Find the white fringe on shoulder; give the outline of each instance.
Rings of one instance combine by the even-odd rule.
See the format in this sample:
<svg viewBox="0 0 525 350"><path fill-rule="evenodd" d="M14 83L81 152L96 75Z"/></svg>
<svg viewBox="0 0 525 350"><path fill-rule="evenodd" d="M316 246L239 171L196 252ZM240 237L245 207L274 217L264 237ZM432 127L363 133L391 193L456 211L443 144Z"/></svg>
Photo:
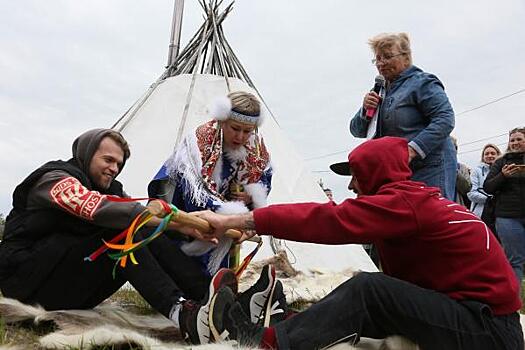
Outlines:
<svg viewBox="0 0 525 350"><path fill-rule="evenodd" d="M212 250L208 264L208 272L213 275L217 272L223 259L229 251L232 243L232 238L222 237L219 241L218 246L210 242L195 240L189 243L182 245L181 249L186 255L193 256L197 256L202 255ZM237 201L231 201L229 202L223 202L216 212L220 214L238 214L247 213L249 210L243 202Z"/></svg>
<svg viewBox="0 0 525 350"><path fill-rule="evenodd" d="M223 237L219 241L219 243L213 251L212 251L208 265L208 270L212 275L219 269L222 261L229 251L231 247L233 241L231 238ZM243 202L237 201L232 201L228 202L224 202L221 207L216 210L217 213L226 215L231 214L238 214L247 213L249 210Z"/></svg>
<svg viewBox="0 0 525 350"><path fill-rule="evenodd" d="M185 136L181 142L181 144L176 147L173 154L166 162L167 173L172 180L179 174L183 174L187 184L184 195L191 199L196 204L200 206L204 206L209 198L213 200L220 200L209 193L203 181L200 172L202 168L202 162L200 153L198 148L196 136L194 132L192 132Z"/></svg>

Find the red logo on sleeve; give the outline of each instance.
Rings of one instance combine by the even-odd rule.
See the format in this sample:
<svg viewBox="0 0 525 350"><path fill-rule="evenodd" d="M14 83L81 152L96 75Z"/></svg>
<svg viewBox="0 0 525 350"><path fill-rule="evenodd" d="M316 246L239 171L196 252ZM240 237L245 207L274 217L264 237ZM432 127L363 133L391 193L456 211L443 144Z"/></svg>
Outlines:
<svg viewBox="0 0 525 350"><path fill-rule="evenodd" d="M50 195L54 202L67 211L77 216L90 220L92 220L97 209L101 202L106 196L96 191L90 191L85 187L75 178L71 177L67 177L54 185L50 191Z"/></svg>

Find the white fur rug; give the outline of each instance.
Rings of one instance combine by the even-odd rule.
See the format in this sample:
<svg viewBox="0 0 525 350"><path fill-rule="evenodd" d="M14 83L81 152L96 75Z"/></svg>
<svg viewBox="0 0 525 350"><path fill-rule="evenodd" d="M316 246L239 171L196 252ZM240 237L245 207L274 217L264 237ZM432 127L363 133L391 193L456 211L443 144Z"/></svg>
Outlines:
<svg viewBox="0 0 525 350"><path fill-rule="evenodd" d="M29 306L12 299L0 298L0 314L6 323L11 324L26 322L31 322L35 325L44 325L48 327L57 327L54 331L40 337L38 342L40 347L46 349L69 349L76 348L84 350L107 345L114 345L124 348L160 350L176 349L215 350L239 349L252 350L256 349L241 348L234 342L196 346L190 346L180 341L180 334L170 321L158 314L149 316L133 314L116 305L108 303L103 304L91 310L46 311L39 307ZM332 347L333 350L350 350L354 349L367 350L418 350L416 346L399 337L392 337L383 341L379 340L365 339L356 347L343 344ZM14 350L27 349L27 346L20 345L6 345L0 346L0 350Z"/></svg>

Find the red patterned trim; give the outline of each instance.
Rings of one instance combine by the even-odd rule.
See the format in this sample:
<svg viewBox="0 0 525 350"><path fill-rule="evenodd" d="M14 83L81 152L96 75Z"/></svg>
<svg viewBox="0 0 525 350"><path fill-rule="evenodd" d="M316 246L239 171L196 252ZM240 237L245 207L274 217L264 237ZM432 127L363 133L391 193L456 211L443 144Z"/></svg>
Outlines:
<svg viewBox="0 0 525 350"><path fill-rule="evenodd" d="M93 217L97 209L102 201L106 196L96 191L91 191L84 187L75 177L68 177L63 179L54 185L49 192L52 200L65 210L75 215L89 220L93 220Z"/></svg>

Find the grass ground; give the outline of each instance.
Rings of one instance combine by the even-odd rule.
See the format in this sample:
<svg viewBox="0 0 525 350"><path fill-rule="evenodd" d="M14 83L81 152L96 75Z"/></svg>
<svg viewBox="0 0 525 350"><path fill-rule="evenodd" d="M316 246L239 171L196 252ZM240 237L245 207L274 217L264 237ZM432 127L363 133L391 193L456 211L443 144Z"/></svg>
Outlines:
<svg viewBox="0 0 525 350"><path fill-rule="evenodd" d="M130 288L122 288L112 295L109 299L110 302L114 302L126 309L142 315L154 314L156 312L134 289Z"/></svg>
<svg viewBox="0 0 525 350"><path fill-rule="evenodd" d="M52 331L52 329L47 329L47 330L42 327L36 327L32 325L28 324L7 325L4 321L0 315L0 346L19 346L26 349L39 349L38 342L38 338L42 335L48 332Z"/></svg>

